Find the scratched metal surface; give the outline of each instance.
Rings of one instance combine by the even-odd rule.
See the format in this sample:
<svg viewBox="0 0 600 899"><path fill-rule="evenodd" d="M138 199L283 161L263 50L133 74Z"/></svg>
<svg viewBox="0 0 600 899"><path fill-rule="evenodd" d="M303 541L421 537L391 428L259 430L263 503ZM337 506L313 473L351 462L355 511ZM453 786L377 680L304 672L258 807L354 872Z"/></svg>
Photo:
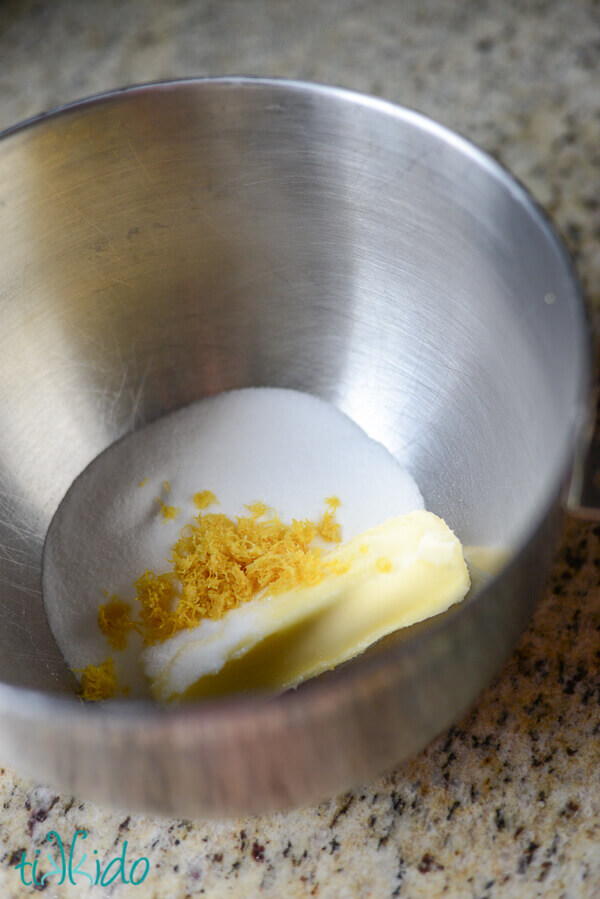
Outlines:
<svg viewBox="0 0 600 899"><path fill-rule="evenodd" d="M402 450L432 509L449 518L465 543L509 545L531 525L558 474L578 415L577 322L568 304L571 286L559 256L543 251L546 238L528 209L511 204L501 182L440 134L397 129L370 104L345 105L305 91L223 84L216 91L188 86L141 91L90 104L7 136L0 147L0 231L6 235L0 271L1 317L2 598L4 619L0 673L9 683L62 688L70 681L45 624L39 585L41 551L49 520L72 480L110 442L139 424L210 393L254 383L310 390L336 403L393 451Z"/></svg>

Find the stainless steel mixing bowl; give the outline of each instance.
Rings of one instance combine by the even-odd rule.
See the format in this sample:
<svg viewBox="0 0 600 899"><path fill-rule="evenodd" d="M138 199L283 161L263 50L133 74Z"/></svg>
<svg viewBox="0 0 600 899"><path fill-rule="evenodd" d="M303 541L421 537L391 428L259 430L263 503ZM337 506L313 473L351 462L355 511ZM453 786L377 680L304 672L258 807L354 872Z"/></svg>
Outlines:
<svg viewBox="0 0 600 899"><path fill-rule="evenodd" d="M505 661L527 620L550 562L564 492L588 412L590 352L584 309L569 262L552 228L521 187L490 158L454 134L413 112L343 90L286 81L229 78L186 81L134 88L72 105L4 133L0 147L0 758L37 778L82 796L132 808L191 814L262 810L308 801L364 780L418 750L462 712ZM498 577L465 603L401 641L275 700L260 695L166 710L138 702L83 706L46 623L40 583L44 539L56 507L74 479L97 454L123 433L205 395L250 385L271 385L306 390L336 404L404 461L422 488L428 508L445 517L466 544L508 547L512 559Z"/></svg>

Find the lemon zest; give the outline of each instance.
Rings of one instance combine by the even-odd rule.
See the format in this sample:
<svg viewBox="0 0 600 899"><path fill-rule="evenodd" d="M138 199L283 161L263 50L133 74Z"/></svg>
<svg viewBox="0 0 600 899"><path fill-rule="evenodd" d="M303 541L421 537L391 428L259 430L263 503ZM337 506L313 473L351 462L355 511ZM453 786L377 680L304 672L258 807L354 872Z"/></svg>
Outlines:
<svg viewBox="0 0 600 899"><path fill-rule="evenodd" d="M160 506L160 512L165 523L170 520L174 520L179 514L181 508L170 505L165 504L160 498L156 498Z"/></svg>
<svg viewBox="0 0 600 899"><path fill-rule="evenodd" d="M117 596L113 596L108 603L99 606L98 615L98 626L107 639L112 649L119 650L125 650L127 643L127 637L130 630L140 630L140 626L132 619L130 614L131 608L130 604L120 600Z"/></svg>
<svg viewBox="0 0 600 899"><path fill-rule="evenodd" d="M340 528L333 511L325 511L318 524L304 518L285 525L264 502L256 501L246 507L249 513L233 520L220 513L200 513L182 529L180 537L171 548L170 570L158 574L148 570L135 583L140 628L146 645L164 641L179 631L197 626L205 618L217 620L233 609L259 595L276 593L297 587L317 584L329 573L341 573L349 568L349 562L343 564L336 560L328 561L320 547L311 545L318 534L326 540L338 542ZM214 497L209 490L199 495Z"/></svg>
<svg viewBox="0 0 600 899"><path fill-rule="evenodd" d="M193 501L196 507L200 510L206 509L209 505L216 503L216 497L210 490L204 490L194 494Z"/></svg>
<svg viewBox="0 0 600 899"><path fill-rule="evenodd" d="M118 688L117 680L112 657L109 656L105 661L96 666L91 664L86 666L83 670L81 681L80 696L87 701L100 701L114 697Z"/></svg>
<svg viewBox="0 0 600 899"><path fill-rule="evenodd" d="M339 543L341 540L340 525L335 519L335 508L324 512L317 526L317 532L323 539L329 542Z"/></svg>

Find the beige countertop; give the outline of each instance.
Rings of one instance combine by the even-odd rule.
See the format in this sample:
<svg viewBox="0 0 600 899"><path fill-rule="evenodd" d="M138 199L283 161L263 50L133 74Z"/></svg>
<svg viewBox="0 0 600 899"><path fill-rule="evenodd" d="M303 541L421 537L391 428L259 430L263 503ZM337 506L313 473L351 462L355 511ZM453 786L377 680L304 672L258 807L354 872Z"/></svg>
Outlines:
<svg viewBox="0 0 600 899"><path fill-rule="evenodd" d="M49 870L47 833L56 830L68 848L77 829L88 832L84 845L80 836L75 860L87 852L86 872L125 854L127 872L136 859L148 858L148 875L139 887L116 879L109 888L89 887L85 877L58 886L59 874L44 882L46 896L206 896L432 897L597 897L600 887L600 526L570 521L546 594L511 661L470 712L414 759L379 780L320 804L284 814L215 823L146 817L112 812L75 797L64 796L0 767L0 891L4 897L34 894L21 881L20 859L39 860L38 879ZM371 92L416 108L468 136L506 164L545 205L568 241L597 321L600 296L600 10L594 0L539 2L392 0L287 3L280 0L80 3L13 0L0 9L0 127L77 97L134 82L192 74L247 73L302 77Z"/></svg>

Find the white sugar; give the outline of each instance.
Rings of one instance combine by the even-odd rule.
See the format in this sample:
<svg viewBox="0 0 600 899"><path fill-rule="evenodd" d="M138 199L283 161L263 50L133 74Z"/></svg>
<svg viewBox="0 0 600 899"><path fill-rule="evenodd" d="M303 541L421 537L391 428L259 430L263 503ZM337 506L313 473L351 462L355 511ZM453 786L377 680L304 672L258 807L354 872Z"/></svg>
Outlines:
<svg viewBox="0 0 600 899"><path fill-rule="evenodd" d="M135 595L133 583L145 570L166 571L168 554L182 527L197 514L192 498L197 491L211 490L220 502L216 510L231 517L245 513L244 506L258 500L276 509L282 520L321 517L326 496L337 495L343 503L336 513L344 541L390 518L424 506L417 484L384 447L369 438L358 426L328 403L296 391L268 388L254 388L224 393L171 414L117 442L96 459L71 486L51 525L44 552L43 593L50 626L67 663L74 669L101 662L111 653L120 676L132 684L132 695L146 694L145 682L138 670L139 639L131 639L127 653L111 652L97 625L97 612L107 593L130 601ZM157 497L167 504L181 508L176 520L163 522Z"/></svg>

